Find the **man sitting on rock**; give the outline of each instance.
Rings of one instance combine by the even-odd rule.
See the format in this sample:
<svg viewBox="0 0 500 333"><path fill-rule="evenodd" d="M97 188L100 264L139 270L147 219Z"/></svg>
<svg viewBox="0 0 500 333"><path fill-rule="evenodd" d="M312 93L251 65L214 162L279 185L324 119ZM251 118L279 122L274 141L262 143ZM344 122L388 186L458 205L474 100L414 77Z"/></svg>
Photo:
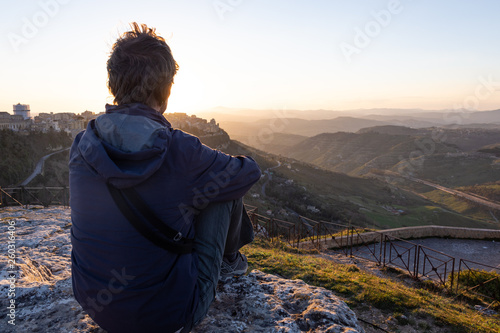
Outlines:
<svg viewBox="0 0 500 333"><path fill-rule="evenodd" d="M219 278L244 274L248 266L245 257L238 250L253 240L253 230L242 203L242 197L260 177L260 169L254 160L249 157L227 155L201 144L199 139L172 127L163 116L178 67L165 40L145 25L132 23L132 30L122 35L113 46L107 65L109 90L114 95L114 105L106 105L106 113L89 123L86 130L77 135L70 152L70 186L72 225L72 278L74 295L85 311L104 329L110 332L187 332L205 316L214 298Z"/></svg>

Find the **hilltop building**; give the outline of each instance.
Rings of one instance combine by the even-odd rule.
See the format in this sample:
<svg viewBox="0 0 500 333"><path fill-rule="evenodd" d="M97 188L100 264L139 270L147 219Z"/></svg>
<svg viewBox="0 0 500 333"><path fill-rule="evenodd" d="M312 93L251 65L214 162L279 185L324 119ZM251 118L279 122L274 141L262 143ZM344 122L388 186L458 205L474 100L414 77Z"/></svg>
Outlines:
<svg viewBox="0 0 500 333"><path fill-rule="evenodd" d="M74 136L79 132L85 128L85 117L69 112L56 113L50 112L52 113L41 113L35 117L33 128L34 130L38 130L44 132L51 130L58 131L64 131Z"/></svg>
<svg viewBox="0 0 500 333"><path fill-rule="evenodd" d="M196 135L205 135L218 133L220 132L220 128L218 123L216 123L215 119L211 119L209 123L206 119L199 118L194 115L189 116L185 113L169 113L165 114L165 118L170 122L173 128L178 128L182 130L185 130L190 133Z"/></svg>
<svg viewBox="0 0 500 333"><path fill-rule="evenodd" d="M18 115L23 117L24 121L25 120L31 119L30 110L30 106L27 104L23 104L17 103L19 104L13 105L13 109L14 115Z"/></svg>
<svg viewBox="0 0 500 333"><path fill-rule="evenodd" d="M87 123L89 121L96 118L97 116L94 112L86 110L80 114L81 118L82 116Z"/></svg>
<svg viewBox="0 0 500 333"><path fill-rule="evenodd" d="M18 131L25 130L30 128L32 123L31 119L26 119L21 115L12 115L7 112L0 112L0 130L5 129L9 129L14 131Z"/></svg>

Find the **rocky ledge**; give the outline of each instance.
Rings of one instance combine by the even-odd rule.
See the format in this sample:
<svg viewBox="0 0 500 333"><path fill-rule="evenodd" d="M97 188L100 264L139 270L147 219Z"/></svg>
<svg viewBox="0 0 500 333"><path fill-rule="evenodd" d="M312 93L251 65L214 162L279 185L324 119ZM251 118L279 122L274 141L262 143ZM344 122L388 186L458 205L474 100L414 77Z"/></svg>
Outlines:
<svg viewBox="0 0 500 333"><path fill-rule="evenodd" d="M11 285L15 286L13 298L2 297L0 312L0 332L88 332L99 333L103 332L81 308L72 295L70 261L70 209L60 207L24 209L11 207L0 209L0 244L9 244L9 226L15 226L15 245L16 267L11 269L6 246L0 258L0 292L4 297L11 293ZM255 270L246 276L234 278L219 286L218 296L207 316L194 331L199 333L218 332L364 332L358 323L355 315L344 302L325 289L308 285L300 280L287 280ZM11 270L15 270L16 280L9 279ZM14 309L8 309L10 299L14 299Z"/></svg>
<svg viewBox="0 0 500 333"><path fill-rule="evenodd" d="M230 280L223 284L219 285L217 298L206 317L193 331L197 333L208 332L263 332L267 333L276 332L326 332L330 333L365 332L358 324L356 316L343 301L326 289L309 285L300 280L288 280L256 270L252 270L251 274Z"/></svg>

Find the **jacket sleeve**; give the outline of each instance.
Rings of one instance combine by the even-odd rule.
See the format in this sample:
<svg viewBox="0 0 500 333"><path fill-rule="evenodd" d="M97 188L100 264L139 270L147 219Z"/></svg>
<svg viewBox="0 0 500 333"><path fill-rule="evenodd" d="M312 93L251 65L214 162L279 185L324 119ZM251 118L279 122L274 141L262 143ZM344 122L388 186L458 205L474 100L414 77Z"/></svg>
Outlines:
<svg viewBox="0 0 500 333"><path fill-rule="evenodd" d="M188 177L191 181L192 192L195 197L195 202L213 202L234 200L240 198L260 179L261 173L260 169L256 162L250 157L242 156L231 156L222 152L212 149L201 143L199 139L195 137L190 137L187 151L189 154L186 159Z"/></svg>

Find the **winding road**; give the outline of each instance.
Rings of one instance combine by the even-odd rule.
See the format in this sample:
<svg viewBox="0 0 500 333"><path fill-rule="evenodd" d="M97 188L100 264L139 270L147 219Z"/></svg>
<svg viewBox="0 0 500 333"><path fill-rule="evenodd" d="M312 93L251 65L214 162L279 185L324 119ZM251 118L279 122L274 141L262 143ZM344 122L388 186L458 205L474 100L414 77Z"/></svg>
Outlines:
<svg viewBox="0 0 500 333"><path fill-rule="evenodd" d="M44 164L46 159L51 156L58 153L69 150L71 148L66 148L49 154L44 156L38 161L36 166L35 169L31 175L20 184L20 186L25 186L29 184L38 174L42 173Z"/></svg>

